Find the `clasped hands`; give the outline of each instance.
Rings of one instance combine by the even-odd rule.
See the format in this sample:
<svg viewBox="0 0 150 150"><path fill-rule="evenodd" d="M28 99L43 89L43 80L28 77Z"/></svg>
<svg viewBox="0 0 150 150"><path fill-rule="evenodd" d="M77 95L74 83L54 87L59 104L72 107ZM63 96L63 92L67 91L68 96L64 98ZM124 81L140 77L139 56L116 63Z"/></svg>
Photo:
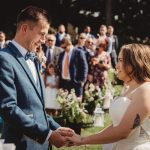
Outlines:
<svg viewBox="0 0 150 150"><path fill-rule="evenodd" d="M62 147L63 146L68 146L81 145L81 143L82 139L80 135L78 135L74 132L75 131L69 128L63 127L58 128L57 130L53 131L49 139L50 144L51 144L57 147L58 148Z"/></svg>

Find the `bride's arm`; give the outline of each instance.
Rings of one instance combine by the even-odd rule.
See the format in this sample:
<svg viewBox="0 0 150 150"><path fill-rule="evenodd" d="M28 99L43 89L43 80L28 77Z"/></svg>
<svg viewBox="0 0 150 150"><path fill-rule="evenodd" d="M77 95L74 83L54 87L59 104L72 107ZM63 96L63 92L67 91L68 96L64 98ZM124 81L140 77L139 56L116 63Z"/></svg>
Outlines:
<svg viewBox="0 0 150 150"><path fill-rule="evenodd" d="M122 139L126 137L125 134L121 133L121 129L119 132L119 126L115 127L113 127L112 125L108 127L99 132L99 133L91 135L85 137L81 137L81 141L80 145L89 144L101 144L112 143Z"/></svg>
<svg viewBox="0 0 150 150"><path fill-rule="evenodd" d="M124 138L124 136L121 137L120 134L122 132L118 132L118 127L113 127L112 125L104 129L98 133L84 137L82 137L79 135L75 134L73 137L69 138L69 141L73 142L75 146L76 145L92 144L101 144L112 143Z"/></svg>

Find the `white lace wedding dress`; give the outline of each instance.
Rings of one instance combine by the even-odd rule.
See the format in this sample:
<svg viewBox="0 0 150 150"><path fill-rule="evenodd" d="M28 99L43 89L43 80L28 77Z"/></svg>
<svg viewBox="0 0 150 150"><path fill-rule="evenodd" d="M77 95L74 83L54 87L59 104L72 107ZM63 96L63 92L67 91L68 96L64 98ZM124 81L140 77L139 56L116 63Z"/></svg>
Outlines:
<svg viewBox="0 0 150 150"><path fill-rule="evenodd" d="M112 150L150 150L150 117L149 117L138 127L131 133L130 134L127 138L119 141L115 143L109 144L105 144L103 145L105 150L107 149ZM119 97L111 103L110 111L110 115L112 119L113 125L113 126L117 126L120 122L124 115L127 109L130 104L131 100L129 98L125 97Z"/></svg>

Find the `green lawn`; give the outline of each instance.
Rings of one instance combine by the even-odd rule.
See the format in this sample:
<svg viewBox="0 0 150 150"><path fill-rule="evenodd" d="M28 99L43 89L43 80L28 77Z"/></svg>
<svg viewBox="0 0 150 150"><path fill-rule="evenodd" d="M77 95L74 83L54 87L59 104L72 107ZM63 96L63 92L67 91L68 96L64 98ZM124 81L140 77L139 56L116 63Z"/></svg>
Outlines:
<svg viewBox="0 0 150 150"><path fill-rule="evenodd" d="M98 145L86 145L86 148L84 144L84 146L72 147L68 147L70 148L66 147L60 148L53 147L53 150L101 150L102 149L100 144ZM81 135L84 135L82 136L87 135L88 135L96 133L103 129L104 128L98 127L90 127L88 128L82 129ZM105 127L109 125L111 122L111 120L108 113L105 113L104 117L105 119Z"/></svg>

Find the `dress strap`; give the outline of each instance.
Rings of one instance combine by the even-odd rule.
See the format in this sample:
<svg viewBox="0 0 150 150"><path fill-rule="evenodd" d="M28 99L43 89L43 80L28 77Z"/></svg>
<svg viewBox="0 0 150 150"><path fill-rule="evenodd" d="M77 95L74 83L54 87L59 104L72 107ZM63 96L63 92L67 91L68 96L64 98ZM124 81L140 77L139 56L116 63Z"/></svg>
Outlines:
<svg viewBox="0 0 150 150"><path fill-rule="evenodd" d="M144 83L138 86L134 89L132 90L128 93L127 92L127 91L129 87L129 86L126 87L124 91L125 92L121 94L124 96L128 96L127 97L131 95L137 90L141 87L145 85ZM126 93L127 93L127 94L126 95Z"/></svg>

